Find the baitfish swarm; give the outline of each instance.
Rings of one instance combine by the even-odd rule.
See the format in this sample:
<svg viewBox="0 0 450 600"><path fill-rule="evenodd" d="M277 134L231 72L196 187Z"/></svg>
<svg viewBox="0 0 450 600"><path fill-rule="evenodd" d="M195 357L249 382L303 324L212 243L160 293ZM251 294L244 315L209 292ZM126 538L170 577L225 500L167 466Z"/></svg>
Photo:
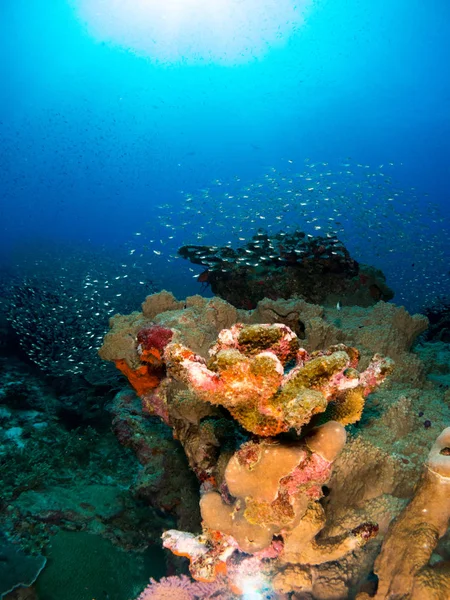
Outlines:
<svg viewBox="0 0 450 600"><path fill-rule="evenodd" d="M289 233L281 231L271 236L260 229L249 241L235 250L229 246L184 245L178 251L180 256L206 268L198 277L198 281L211 287L211 291L239 308L251 309L265 297L276 299L297 296L309 302L324 304L335 304L338 299L349 305L367 306L381 299L390 300L394 294L386 285L384 275L376 269L362 265L352 258L343 244L334 235L312 236L299 230Z"/></svg>
<svg viewBox="0 0 450 600"><path fill-rule="evenodd" d="M344 245L334 236L325 237L308 235L300 230L289 233L281 231L272 236L260 229L248 242L235 250L228 246L219 247L215 246L193 245L186 245L181 247L178 252L184 258L188 259L193 263L205 266L212 270L228 270L235 265L245 267L302 265L314 260L322 261L322 265L337 271L347 269L355 275L357 271L357 262L352 259Z"/></svg>

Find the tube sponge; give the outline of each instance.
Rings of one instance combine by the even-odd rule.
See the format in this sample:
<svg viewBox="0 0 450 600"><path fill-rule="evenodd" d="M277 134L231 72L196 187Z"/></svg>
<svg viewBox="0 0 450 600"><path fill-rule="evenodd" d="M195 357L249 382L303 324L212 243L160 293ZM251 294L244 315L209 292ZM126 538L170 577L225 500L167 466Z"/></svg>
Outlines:
<svg viewBox="0 0 450 600"><path fill-rule="evenodd" d="M405 600L445 600L450 597L450 566L446 563L440 563L433 568L428 564L438 540L447 532L450 518L450 426L438 436L432 447L426 462L422 478L419 483L414 497L391 526L384 540L382 548L375 564L375 572L379 578L378 590L375 599L380 600L400 597ZM360 595L361 600L368 596Z"/></svg>
<svg viewBox="0 0 450 600"><path fill-rule="evenodd" d="M438 437L432 447L426 462L426 464L430 470L442 477L450 478L450 427L447 427Z"/></svg>

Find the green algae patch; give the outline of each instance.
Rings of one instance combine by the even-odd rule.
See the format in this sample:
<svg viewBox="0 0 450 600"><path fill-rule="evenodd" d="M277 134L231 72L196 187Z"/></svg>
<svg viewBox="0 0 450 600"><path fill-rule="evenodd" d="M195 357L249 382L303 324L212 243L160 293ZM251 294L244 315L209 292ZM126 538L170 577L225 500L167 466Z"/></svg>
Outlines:
<svg viewBox="0 0 450 600"><path fill-rule="evenodd" d="M165 574L164 551L157 546L149 548L143 553L123 551L103 537L83 532L74 532L60 531L52 539L46 550L47 564L40 576L36 586L40 600L113 600L128 600L137 596L148 583L150 577L159 578Z"/></svg>

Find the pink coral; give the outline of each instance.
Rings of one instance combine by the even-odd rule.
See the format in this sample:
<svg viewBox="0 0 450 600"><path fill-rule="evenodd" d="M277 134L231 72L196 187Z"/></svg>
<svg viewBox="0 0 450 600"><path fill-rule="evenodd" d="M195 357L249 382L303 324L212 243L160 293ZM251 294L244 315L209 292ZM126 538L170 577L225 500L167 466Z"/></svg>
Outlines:
<svg viewBox="0 0 450 600"><path fill-rule="evenodd" d="M156 415L160 417L166 424L169 424L169 416L168 409L165 397L161 392L161 386L149 392L141 396L142 406L143 412L152 415Z"/></svg>
<svg viewBox="0 0 450 600"><path fill-rule="evenodd" d="M326 460L317 454L313 453L309 457L299 464L290 475L281 480L280 485L280 491L285 491L291 496L301 491L305 492L310 498L319 499L322 495L322 485L328 481L331 475L332 466L332 462Z"/></svg>
<svg viewBox="0 0 450 600"><path fill-rule="evenodd" d="M150 583L136 600L209 600L214 593L214 598L226 597L218 595L221 588L220 582L210 583L195 582L185 575L164 577L159 582L151 578Z"/></svg>

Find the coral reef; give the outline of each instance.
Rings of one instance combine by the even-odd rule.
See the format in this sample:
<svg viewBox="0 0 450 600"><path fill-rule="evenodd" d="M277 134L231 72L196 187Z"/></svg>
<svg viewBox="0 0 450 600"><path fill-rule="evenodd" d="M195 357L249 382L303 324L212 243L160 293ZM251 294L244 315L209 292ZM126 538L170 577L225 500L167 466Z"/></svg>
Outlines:
<svg viewBox="0 0 450 600"><path fill-rule="evenodd" d="M140 397L142 409L135 414L138 421L148 414L160 416L182 446L201 485L202 534L168 529L162 543L177 555L188 557L192 576L201 581L213 582L225 576L229 595L265 590L279 598L288 593L319 600L352 598L366 590L375 593L376 579L371 572L385 534L412 494L424 463L423 443L450 415L450 409L426 401L427 395L435 393L435 387L425 379L423 364L410 348L427 324L426 318L382 302L365 309L358 307L323 308L298 299L274 301L266 298L252 311L238 310L217 297L210 300L195 296L180 302L166 292L146 298L143 312L113 318L102 352L113 360L124 359L135 369L141 365L141 331L157 326L167 329L160 353L165 373L157 387ZM378 386L389 373L386 383L378 390ZM350 426L350 436L345 434L344 426Z"/></svg>
<svg viewBox="0 0 450 600"><path fill-rule="evenodd" d="M390 300L394 294L386 285L384 275L376 269L359 264L352 258L343 244L335 237L310 236L299 230L292 233L280 232L272 236L260 229L246 244L234 250L230 247L187 245L179 249L180 256L207 268L198 278L199 282L210 285L213 292L239 308L252 309L261 300L266 297L276 300L296 296L317 304L335 304L339 301L349 305L369 306L380 300Z"/></svg>
<svg viewBox="0 0 450 600"><path fill-rule="evenodd" d="M145 597L172 597L229 599L240 597L313 600L395 599L400 588L408 600L448 599L450 545L446 465L450 411L448 348L444 341L414 343L427 326L427 319L381 301L369 307L339 305L317 306L301 298L261 300L253 310L240 310L219 298L190 297L179 302L167 291L147 297L140 312L113 317L100 354L126 374L133 388L120 389L110 402L106 386L95 403L43 379L39 370L23 363L0 360L0 478L2 485L0 524L8 539L27 551L45 555L49 562L35 585L48 598L47 586L58 579L69 537L87 551L97 542L105 555L114 553L120 564L125 548L129 564L159 547L159 572L150 560L131 576L126 597L137 596L149 578L190 571L201 582L185 577L152 580ZM58 545L61 563L53 569L53 553ZM163 544L175 554L161 550L158 540L164 530ZM102 581L95 579L97 595L103 594ZM427 452L437 438L428 459Z"/></svg>

